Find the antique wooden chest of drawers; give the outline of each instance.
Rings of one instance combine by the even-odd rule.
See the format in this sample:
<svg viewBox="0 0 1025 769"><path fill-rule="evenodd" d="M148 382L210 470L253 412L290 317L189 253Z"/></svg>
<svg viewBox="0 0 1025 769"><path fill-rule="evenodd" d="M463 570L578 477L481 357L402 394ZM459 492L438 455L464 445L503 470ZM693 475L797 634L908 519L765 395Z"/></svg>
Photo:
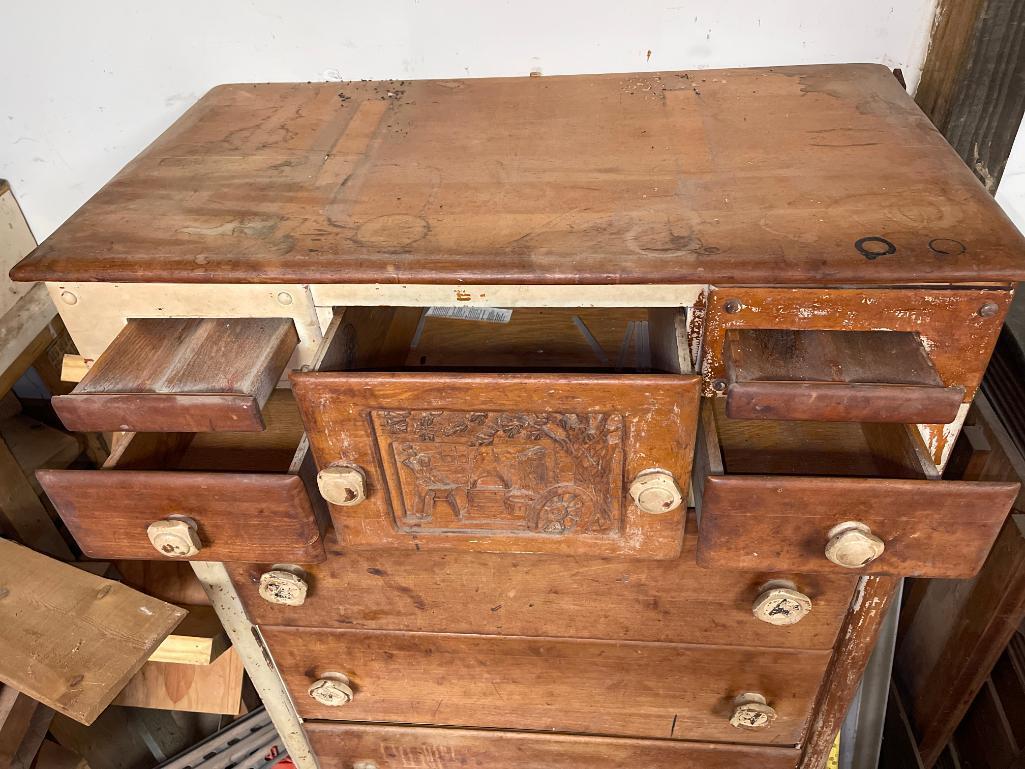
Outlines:
<svg viewBox="0 0 1025 769"><path fill-rule="evenodd" d="M40 481L85 553L102 558L191 560L301 769L373 769L822 766L901 576L968 577L981 565L1017 491L1016 484L943 481L942 468L978 385L1025 262L1025 242L886 69L868 64L759 69L473 80L237 85L215 87L12 272L18 280L45 280L82 355L94 362L74 391L53 404L70 428L115 432L113 454L100 471L42 471Z"/></svg>

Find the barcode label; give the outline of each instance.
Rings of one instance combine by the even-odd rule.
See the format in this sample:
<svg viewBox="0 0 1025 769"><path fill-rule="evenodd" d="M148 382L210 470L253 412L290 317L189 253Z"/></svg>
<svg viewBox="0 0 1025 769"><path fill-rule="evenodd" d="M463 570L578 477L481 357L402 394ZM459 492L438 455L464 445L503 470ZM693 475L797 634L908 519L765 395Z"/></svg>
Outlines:
<svg viewBox="0 0 1025 769"><path fill-rule="evenodd" d="M451 307L437 307L431 306L426 313L427 317L435 317L452 318L493 323L509 323L512 316L512 310L500 308L482 307L465 307L461 306Z"/></svg>

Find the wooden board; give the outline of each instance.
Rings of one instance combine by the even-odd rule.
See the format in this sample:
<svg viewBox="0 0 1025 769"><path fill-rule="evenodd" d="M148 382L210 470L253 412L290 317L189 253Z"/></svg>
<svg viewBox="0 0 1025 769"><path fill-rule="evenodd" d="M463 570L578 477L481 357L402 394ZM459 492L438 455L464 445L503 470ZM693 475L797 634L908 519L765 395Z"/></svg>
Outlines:
<svg viewBox="0 0 1025 769"><path fill-rule="evenodd" d="M501 552L533 552L673 558L680 553L686 515L682 505L658 515L640 511L626 491L641 471L658 467L673 473L685 500L697 412L699 378L690 375L369 373L310 373L293 373L293 390L307 427L312 451L320 470L338 463L355 464L366 474L367 499L350 506L330 505L339 540L348 547L439 548Z"/></svg>
<svg viewBox="0 0 1025 769"><path fill-rule="evenodd" d="M219 658L230 646L230 642L213 609L209 605L187 606L188 614L172 634L165 638L149 658L149 662L158 662L188 665L209 665Z"/></svg>
<svg viewBox="0 0 1025 769"><path fill-rule="evenodd" d="M36 476L85 555L96 558L157 560L173 558L157 551L147 537L147 525L172 515L184 515L196 521L202 547L195 560L311 562L324 558L321 531L302 479L296 475L264 473L229 473L111 470L42 470Z"/></svg>
<svg viewBox="0 0 1025 769"><path fill-rule="evenodd" d="M186 613L182 609L151 598L119 584L57 562L8 541L0 540L0 562L4 563L0 581L0 603L6 620L0 624L0 680L82 723L91 723Z"/></svg>
<svg viewBox="0 0 1025 769"><path fill-rule="evenodd" d="M698 283L869 284L1020 279L1023 239L885 66L858 64L529 78L229 85L213 89L15 270L17 280L351 283Z"/></svg>
<svg viewBox="0 0 1025 769"><path fill-rule="evenodd" d="M259 578L271 565L229 564L228 569L253 621L260 625L505 635L520 635L707 644L721 644L726 636L742 640L746 646L831 649L851 598L857 577L846 575L812 575L706 570L695 565L696 537L687 537L680 559L667 561L585 558L538 555L360 551L329 544L329 556L323 563L306 567L310 588L304 605L297 607L269 604L258 595ZM754 619L752 605L766 581L789 578L812 602L812 610L797 625L775 626Z"/></svg>
<svg viewBox="0 0 1025 769"><path fill-rule="evenodd" d="M730 418L914 423L950 423L956 418L964 396L964 387L944 387L921 341L911 332L873 331L831 331L772 329L727 330L724 353L728 381L726 413Z"/></svg>
<svg viewBox="0 0 1025 769"><path fill-rule="evenodd" d="M148 318L130 320L70 394L52 398L53 407L69 430L81 431L189 432L263 430L265 425L260 410L270 396L299 341L293 323L287 318L182 319Z"/></svg>
<svg viewBox="0 0 1025 769"><path fill-rule="evenodd" d="M448 769L456 767L471 769L620 769L624 767L672 767L676 769L733 769L756 766L762 769L793 769L799 752L791 748L727 745L692 742L595 737L576 735L535 734L524 732L481 731L465 729L309 722L305 725L323 769L346 769L375 766L379 769Z"/></svg>
<svg viewBox="0 0 1025 769"><path fill-rule="evenodd" d="M262 632L303 717L312 718L503 728L744 743L794 745L801 741L824 670L832 655L828 652L527 638L395 633L265 627ZM730 726L734 697L748 691L761 692L779 715L773 725L761 730L745 730ZM351 679L356 697L339 709L319 704L306 692L322 672L341 672Z"/></svg>
<svg viewBox="0 0 1025 769"><path fill-rule="evenodd" d="M118 705L179 711L239 715L242 704L243 663L237 652L231 647L210 665L177 664L168 662L148 661L126 685L112 704Z"/></svg>

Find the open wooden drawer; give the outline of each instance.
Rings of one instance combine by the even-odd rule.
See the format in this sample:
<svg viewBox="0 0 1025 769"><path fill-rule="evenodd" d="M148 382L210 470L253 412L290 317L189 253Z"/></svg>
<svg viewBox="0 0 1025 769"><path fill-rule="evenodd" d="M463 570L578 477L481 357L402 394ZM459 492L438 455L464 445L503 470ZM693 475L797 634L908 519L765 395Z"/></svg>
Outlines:
<svg viewBox="0 0 1025 769"><path fill-rule="evenodd" d="M159 559L311 563L324 559L322 536L326 515L316 513L304 480L314 473L295 402L288 390L276 390L263 409L267 427L263 432L211 433L120 433L108 461L101 470L40 470L36 476L82 550L90 557L116 559Z"/></svg>
<svg viewBox="0 0 1025 769"><path fill-rule="evenodd" d="M941 481L915 426L871 423L790 422L729 419L720 399L707 399L702 407L693 485L699 521L698 561L701 565L719 568L906 575L963 579L974 574L981 566L1018 492L1018 483Z"/></svg>
<svg viewBox="0 0 1025 769"><path fill-rule="evenodd" d="M353 339L353 353L343 366L384 371L298 372L291 378L317 463L320 492L329 503L340 543L349 548L445 548L498 552L539 552L673 558L680 552L697 414L699 377L680 373L677 317L641 310L604 310L591 316L598 334L579 330L580 310L513 310L509 322L480 326L464 320L427 318L462 327L445 334L413 317L409 335L395 344L379 344L402 313L368 308L343 315L344 334ZM373 338L382 355L371 355L360 336Z"/></svg>
<svg viewBox="0 0 1025 769"><path fill-rule="evenodd" d="M197 432L220 431L257 431L265 428L261 410L276 386L299 340L293 322L287 318L184 319L174 318L130 319L71 394L53 397L52 405L69 431Z"/></svg>

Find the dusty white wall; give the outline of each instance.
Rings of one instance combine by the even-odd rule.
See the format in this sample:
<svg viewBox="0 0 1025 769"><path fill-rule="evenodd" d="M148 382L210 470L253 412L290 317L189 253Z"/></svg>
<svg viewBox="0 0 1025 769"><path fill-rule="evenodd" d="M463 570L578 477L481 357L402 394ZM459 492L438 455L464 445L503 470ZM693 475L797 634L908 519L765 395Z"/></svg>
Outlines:
<svg viewBox="0 0 1025 769"><path fill-rule="evenodd" d="M0 45L5 61L0 84L0 177L8 178L38 239L42 240L121 167L208 88L221 82L524 75L536 67L549 74L836 62L877 62L903 68L911 88L917 81L929 34L935 0L634 0L625 3L606 0L373 0L180 0L171 4L132 0L11 2L0 11Z"/></svg>

